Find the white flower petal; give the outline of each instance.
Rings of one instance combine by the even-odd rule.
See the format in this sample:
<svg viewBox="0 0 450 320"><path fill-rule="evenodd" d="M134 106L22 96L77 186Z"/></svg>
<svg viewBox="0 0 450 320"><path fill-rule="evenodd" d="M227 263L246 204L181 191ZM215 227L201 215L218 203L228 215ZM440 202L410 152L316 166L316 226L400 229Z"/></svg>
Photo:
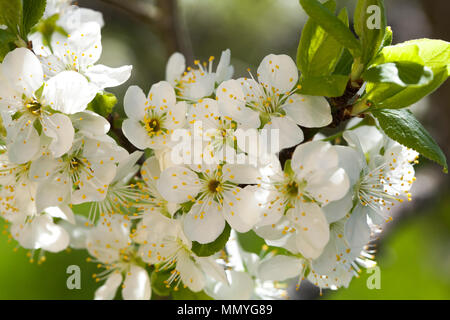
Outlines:
<svg viewBox="0 0 450 320"><path fill-rule="evenodd" d="M367 212L366 208L361 205L357 205L351 214L345 225L345 230L344 232L346 240L353 246L363 246L367 244L370 240L370 236L371 232L367 222Z"/></svg>
<svg viewBox="0 0 450 320"><path fill-rule="evenodd" d="M170 57L166 66L166 79L170 84L175 85L176 85L176 81L179 81L185 69L185 58L181 53L175 52Z"/></svg>
<svg viewBox="0 0 450 320"><path fill-rule="evenodd" d="M250 109L245 106L245 95L242 87L237 80L228 80L221 83L217 89L216 95L219 105L219 109L222 116L227 117L251 128L258 128L260 125L259 113Z"/></svg>
<svg viewBox="0 0 450 320"><path fill-rule="evenodd" d="M69 235L63 228L55 224L50 216L44 214L33 218L32 220L22 225L13 224L11 231L13 235L17 236L17 239L23 248L32 249L43 249L52 252L58 252L66 249L69 243Z"/></svg>
<svg viewBox="0 0 450 320"><path fill-rule="evenodd" d="M24 94L28 97L31 97L33 93L43 85L43 72L40 61L33 53L33 52L25 48L17 48L7 54L4 59L1 68L3 75L8 81L9 85L17 91Z"/></svg>
<svg viewBox="0 0 450 320"><path fill-rule="evenodd" d="M295 149L291 162L291 167L296 172L298 179L303 179L307 173L321 171L337 167L339 162L338 154L331 144L323 141L314 141L310 142L307 142L300 145Z"/></svg>
<svg viewBox="0 0 450 320"><path fill-rule="evenodd" d="M316 203L298 203L295 209L288 209L287 217L298 226L297 230L296 241L298 250L302 253L304 257L314 259L319 257L329 240L329 225L321 208Z"/></svg>
<svg viewBox="0 0 450 320"><path fill-rule="evenodd" d="M52 138L49 148L55 158L59 157L63 155L71 149L74 137L75 131L72 125L70 118L63 114L54 114L52 115L43 117L42 120L43 131L46 136Z"/></svg>
<svg viewBox="0 0 450 320"><path fill-rule="evenodd" d="M218 204L213 202L210 206L207 202L202 204L195 204L186 215L183 221L184 232L185 232L187 238L192 241L196 241L203 244L212 242L218 238L222 233L225 227L225 220L222 214L218 209Z"/></svg>
<svg viewBox="0 0 450 320"><path fill-rule="evenodd" d="M230 181L237 184L257 184L261 182L261 176L258 169L253 166L249 165L239 164L225 164L222 169L223 175L223 181Z"/></svg>
<svg viewBox="0 0 450 320"><path fill-rule="evenodd" d="M124 101L124 110L127 116L132 119L139 121L143 119L145 115L145 111L147 98L141 88L133 85L128 88L125 94Z"/></svg>
<svg viewBox="0 0 450 320"><path fill-rule="evenodd" d="M213 257L198 257L197 256L196 261L200 266L205 273L206 274L215 280L226 284L228 283L228 281L224 268L221 266L215 261Z"/></svg>
<svg viewBox="0 0 450 320"><path fill-rule="evenodd" d="M203 273L200 269L198 265L186 254L179 257L176 266L176 270L180 272L180 277L183 284L187 286L191 291L195 292L199 292L204 288L205 284L205 277Z"/></svg>
<svg viewBox="0 0 450 320"><path fill-rule="evenodd" d="M94 87L90 85L87 79L79 73L72 71L63 71L50 79L44 87L43 96L47 103L55 110L68 114L72 114L83 111L85 110L89 102L91 102L97 93Z"/></svg>
<svg viewBox="0 0 450 320"><path fill-rule="evenodd" d="M303 132L297 125L294 121L287 117L271 117L270 122L265 125L263 129L268 131L270 136L272 130L278 130L279 141L278 145L280 150L283 149L295 146L302 142L304 138ZM269 145L266 150L271 150ZM279 150L273 150L276 152Z"/></svg>
<svg viewBox="0 0 450 320"><path fill-rule="evenodd" d="M151 291L150 280L147 272L144 268L134 265L132 265L126 276L125 280L123 284L122 295L125 300L149 300L151 297Z"/></svg>
<svg viewBox="0 0 450 320"><path fill-rule="evenodd" d="M277 93L284 94L288 92L297 84L298 78L298 72L297 67L292 58L284 54L280 55L268 54L262 61L257 70L258 76L258 81L271 93L274 89Z"/></svg>
<svg viewBox="0 0 450 320"><path fill-rule="evenodd" d="M65 205L62 205L58 207L49 207L45 209L45 212L54 218L60 218L69 222L70 223L75 224L75 217L72 210L71 210L69 206Z"/></svg>
<svg viewBox="0 0 450 320"><path fill-rule="evenodd" d="M227 80L231 79L233 74L234 70L233 66L230 65L231 52L230 49L225 49L227 50L222 51L221 55L216 71L216 83L220 83Z"/></svg>
<svg viewBox="0 0 450 320"><path fill-rule="evenodd" d="M246 232L253 228L260 219L261 213L260 208L256 199L254 192L251 191L251 188L247 187L243 189L237 187L233 190L227 191L223 193L223 215L232 228L239 232Z"/></svg>
<svg viewBox="0 0 450 320"><path fill-rule="evenodd" d="M160 107L167 109L167 106L174 106L176 103L176 97L174 88L170 84L169 82L165 81L160 81L152 86L148 96L149 101L150 105L155 106L157 111Z"/></svg>
<svg viewBox="0 0 450 320"><path fill-rule="evenodd" d="M341 219L350 212L353 206L353 192L351 189L341 200L333 201L322 207L322 209L327 219L328 223L332 223L337 221Z"/></svg>
<svg viewBox="0 0 450 320"><path fill-rule="evenodd" d="M95 291L95 295L94 299L97 300L113 300L116 294L118 288L122 282L123 279L121 274L119 273L114 272L113 274L109 276L105 283Z"/></svg>
<svg viewBox="0 0 450 320"><path fill-rule="evenodd" d="M37 131L32 124L25 124L23 127L18 123L15 128L10 131L8 129L8 138L13 137L12 143L8 145L8 154L10 161L16 163L21 164L25 163L29 161L36 155L39 150L40 146L40 139L39 135Z"/></svg>
<svg viewBox="0 0 450 320"><path fill-rule="evenodd" d="M192 200L197 195L201 188L201 185L198 176L193 172L185 167L178 166L168 168L162 172L157 184L158 190L163 197L170 202L181 203Z"/></svg>
<svg viewBox="0 0 450 320"><path fill-rule="evenodd" d="M95 136L105 135L110 129L110 124L105 118L101 116L96 113L89 110L85 110L85 111L73 114L71 117L72 123L75 128L85 133L89 133Z"/></svg>
<svg viewBox="0 0 450 320"><path fill-rule="evenodd" d="M286 111L287 115L291 118L298 124L304 127L310 128L315 127L323 127L331 123L332 119L331 110L330 105L324 97L295 94L287 98L286 104L284 104L282 108Z"/></svg>
<svg viewBox="0 0 450 320"><path fill-rule="evenodd" d="M132 66L128 65L115 68L108 67L100 64L88 68L85 74L91 82L101 90L105 88L115 87L120 85L127 81L131 77Z"/></svg>
<svg viewBox="0 0 450 320"><path fill-rule="evenodd" d="M41 182L38 186L36 194L36 209L38 213L44 212L47 208L61 205L70 201L70 196L71 186L69 182L63 179L59 181L51 179Z"/></svg>
<svg viewBox="0 0 450 320"><path fill-rule="evenodd" d="M143 150L147 148L152 146L150 138L147 133L144 127L137 121L133 119L125 119L122 124L122 130L126 138L135 146L139 149Z"/></svg>
<svg viewBox="0 0 450 320"><path fill-rule="evenodd" d="M258 267L258 277L263 281L271 280L272 281L284 281L297 276L302 272L304 261L301 259L294 257L282 255L277 255L264 260L263 260Z"/></svg>
<svg viewBox="0 0 450 320"><path fill-rule="evenodd" d="M230 284L217 283L212 289L208 289L207 293L214 298L218 300L249 300L253 293L254 287L254 283L251 277L248 273L229 270L227 273L230 280Z"/></svg>
<svg viewBox="0 0 450 320"><path fill-rule="evenodd" d="M310 194L316 199L325 203L332 201L338 200L342 198L346 195L350 185L348 177L344 169L340 168L336 169L323 170L324 172L317 173L313 176L307 180L307 189Z"/></svg>

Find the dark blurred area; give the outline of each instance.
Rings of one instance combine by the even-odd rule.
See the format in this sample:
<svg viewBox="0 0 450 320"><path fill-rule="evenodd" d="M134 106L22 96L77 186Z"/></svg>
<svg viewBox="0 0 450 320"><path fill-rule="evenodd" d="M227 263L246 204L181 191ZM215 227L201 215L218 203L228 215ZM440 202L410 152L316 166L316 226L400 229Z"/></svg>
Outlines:
<svg viewBox="0 0 450 320"><path fill-rule="evenodd" d="M248 68L255 69L264 56L270 53L285 54L295 57L300 34L306 17L297 0L126 0L79 0L78 5L101 11L104 16L102 63L112 66L133 64L132 77L126 84L112 90L121 102L128 85L137 84L147 91L151 85L165 79L165 66L169 55L176 50L185 54L190 63L194 58L206 61L211 55L219 57L222 50L230 47L236 76L243 76ZM367 274L362 273L360 279L354 279L348 289L342 289L336 292L324 292L324 299L450 299L450 180L437 165L423 161L418 169L417 180L413 190L414 201L404 206L399 212L376 243L378 247L376 256L381 270L381 290L369 290L366 285ZM90 277L96 267L91 264L77 262L85 258L85 254L80 252L60 255L49 255L48 260L43 266L28 264L24 249L16 253L12 252L13 244L6 244L6 235L0 238L1 260L6 262L0 268L0 298L92 298L96 285ZM450 0L386 0L388 21L394 32L394 43L425 37L450 41ZM450 157L450 86L448 81L433 95L411 108L439 144L446 155ZM65 269L48 276L53 267L79 263L84 273L83 291L71 293L65 286ZM319 297L319 291L311 285L304 285L300 292L289 292L292 299L310 299ZM352 17L355 0L336 0L339 8L347 6Z"/></svg>

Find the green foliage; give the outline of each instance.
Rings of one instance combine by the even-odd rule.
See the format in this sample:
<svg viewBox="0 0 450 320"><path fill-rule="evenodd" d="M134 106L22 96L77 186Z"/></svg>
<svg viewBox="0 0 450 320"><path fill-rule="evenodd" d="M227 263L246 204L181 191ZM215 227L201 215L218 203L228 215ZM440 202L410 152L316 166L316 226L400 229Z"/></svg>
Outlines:
<svg viewBox="0 0 450 320"><path fill-rule="evenodd" d="M301 86L300 93L310 95L333 97L341 96L344 92L348 81L348 75L341 74L335 75L332 74L340 61L344 48L342 44L331 35L315 20L310 18L303 29L297 53L297 65L302 74L299 82ZM347 12L344 8L338 15L338 19L346 26L348 26L348 16ZM336 6L335 0L331 0L324 4L325 8L333 13Z"/></svg>
<svg viewBox="0 0 450 320"><path fill-rule="evenodd" d="M297 53L297 64L299 69L304 77L330 75L334 70L339 60L343 50L343 46L331 36L316 22L310 18L306 23L303 29ZM346 9L343 9L337 17L348 26L348 15ZM334 0L331 0L324 4L330 11L334 12L336 5Z"/></svg>
<svg viewBox="0 0 450 320"><path fill-rule="evenodd" d="M401 108L409 106L422 99L436 90L448 77L450 61L450 43L440 40L420 39L403 43L398 45L385 47L374 61L373 65L378 65L388 63L399 63L403 62L416 63L420 64L432 70L434 78L430 81L426 81L418 85L401 86L397 84L383 83L375 83L369 82L366 89L367 93L364 98L380 108Z"/></svg>
<svg viewBox="0 0 450 320"><path fill-rule="evenodd" d="M349 79L349 77L345 75L333 74L335 75L331 75L316 77L312 77L302 78L300 81L301 88L298 92L306 95L310 95L332 97L337 97L341 96L344 92Z"/></svg>
<svg viewBox="0 0 450 320"><path fill-rule="evenodd" d="M416 62L404 61L398 61L378 65L371 68L364 72L362 76L365 81L376 83L391 83L402 87L413 86L423 86L429 84L433 79L433 73L430 68Z"/></svg>
<svg viewBox="0 0 450 320"><path fill-rule="evenodd" d="M342 54L337 64L333 73L334 74L340 75L344 75L348 76L350 74L353 62L353 58L348 49L344 49Z"/></svg>
<svg viewBox="0 0 450 320"><path fill-rule="evenodd" d="M354 15L354 29L360 40L362 49L362 55L359 62L366 67L378 52L384 40L386 29L386 18L383 0L358 0ZM377 13L369 11L372 6L376 6L372 8L379 8L380 12L380 23L379 27L369 28L368 23L369 16Z"/></svg>
<svg viewBox="0 0 450 320"><path fill-rule="evenodd" d="M19 32L22 19L22 0L0 0L0 24L6 25L9 31L13 34L18 34Z"/></svg>
<svg viewBox="0 0 450 320"><path fill-rule="evenodd" d="M0 62L2 62L7 53L11 51L15 47L14 43L15 39L16 39L14 35L6 30L4 30L0 29Z"/></svg>
<svg viewBox="0 0 450 320"><path fill-rule="evenodd" d="M24 45L27 41L27 37L33 26L37 23L44 13L46 5L46 0L0 0L0 23L6 25L8 32L16 36L17 40L18 40L17 45Z"/></svg>
<svg viewBox="0 0 450 320"><path fill-rule="evenodd" d="M387 136L403 145L412 149L429 159L443 166L445 173L448 169L446 158L442 151L431 136L409 110L376 110L371 113L377 118L382 129Z"/></svg>
<svg viewBox="0 0 450 320"><path fill-rule="evenodd" d="M327 7L316 0L300 0L300 3L308 15L330 35L343 46L349 50L353 57L360 57L362 52L361 44L356 38L345 23L334 15Z"/></svg>
<svg viewBox="0 0 450 320"><path fill-rule="evenodd" d="M205 244L201 244L195 241L192 242L192 250L196 255L201 257L210 256L218 252L224 248L229 238L231 230L231 227L226 223L224 230L220 236L214 241L210 243Z"/></svg>
<svg viewBox="0 0 450 320"><path fill-rule="evenodd" d="M167 284L165 281L171 276L171 270L164 270L156 271L156 270L152 272L151 277L150 276L152 290L158 295L161 296L169 296L172 290Z"/></svg>
<svg viewBox="0 0 450 320"><path fill-rule="evenodd" d="M257 254L258 255L260 254L262 250L265 243L264 239L260 237L252 230L249 231L245 233L237 233L237 237L239 244L244 251Z"/></svg>
<svg viewBox="0 0 450 320"><path fill-rule="evenodd" d="M46 0L23 0L23 7L22 30L22 37L26 37L30 31L31 31L32 27L36 25L43 15L45 10L46 4Z"/></svg>
<svg viewBox="0 0 450 320"><path fill-rule="evenodd" d="M103 117L107 117L112 111L114 107L117 103L117 98L114 94L106 92L101 92L103 93L97 93L96 97L89 103L87 109L88 109L97 113L103 116Z"/></svg>

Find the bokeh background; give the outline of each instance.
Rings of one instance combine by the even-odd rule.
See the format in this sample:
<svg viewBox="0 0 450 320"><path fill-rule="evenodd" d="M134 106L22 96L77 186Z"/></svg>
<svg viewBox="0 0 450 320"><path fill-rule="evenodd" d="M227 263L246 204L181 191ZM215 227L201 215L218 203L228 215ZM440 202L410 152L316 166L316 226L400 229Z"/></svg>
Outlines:
<svg viewBox="0 0 450 320"><path fill-rule="evenodd" d="M195 58L206 61L211 54L219 58L223 49L230 48L236 76L244 75L248 67L256 69L262 58L269 53L285 53L295 58L298 42L306 17L297 0L115 0L79 0L78 5L99 10L104 13L103 46L102 63L113 67L131 63L134 67L131 79L124 85L111 91L117 95L121 101L127 86L137 84L147 91L153 83L164 80L166 59L174 50L183 51L190 62ZM303 284L300 292L289 292L292 299L450 299L450 178L442 173L439 167L422 159L417 171L417 180L413 189L413 202L407 204L395 213L394 221L388 224L379 240L375 244L377 248L376 258L381 271L381 290L369 290L366 285L368 275L363 270L359 278L355 278L347 289L336 291L324 291L322 297L313 285ZM19 248L4 232L0 237L0 299L92 299L97 285L91 275L97 271L96 264L86 262L87 254L83 251L70 250L57 254L46 253L46 262L42 264L31 263L27 251ZM450 40L450 0L387 0L388 23L394 31L394 43L425 37ZM450 83L448 82L433 95L414 107L414 111L441 146L448 158L450 157ZM66 286L66 267L73 264L80 265L82 273L82 290L68 290ZM348 6L351 17L355 0L337 0L338 7ZM6 228L0 221L0 228Z"/></svg>

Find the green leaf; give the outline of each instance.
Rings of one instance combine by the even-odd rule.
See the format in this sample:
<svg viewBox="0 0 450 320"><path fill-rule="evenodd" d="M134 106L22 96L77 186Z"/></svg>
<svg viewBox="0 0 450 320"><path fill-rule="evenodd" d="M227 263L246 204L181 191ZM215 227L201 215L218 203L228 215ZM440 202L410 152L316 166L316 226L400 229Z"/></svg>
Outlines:
<svg viewBox="0 0 450 320"><path fill-rule="evenodd" d="M22 18L22 0L0 0L0 24L6 25L8 27L9 31L15 34L19 34Z"/></svg>
<svg viewBox="0 0 450 320"><path fill-rule="evenodd" d="M23 9L22 28L21 32L23 38L27 38L26 37L34 25L35 26L42 17L44 13L46 5L46 0L23 0Z"/></svg>
<svg viewBox="0 0 450 320"><path fill-rule="evenodd" d="M112 111L114 107L117 103L117 98L114 94L105 92L101 93L97 93L96 97L89 103L87 108L105 117L109 115Z"/></svg>
<svg viewBox="0 0 450 320"><path fill-rule="evenodd" d="M271 246L267 246L263 238L259 237L253 230L251 230L245 233L237 233L237 238L239 245L244 251L255 254L262 257L270 253L276 254L275 253L287 255L291 255L292 253L285 249L280 247Z"/></svg>
<svg viewBox="0 0 450 320"><path fill-rule="evenodd" d="M358 0L354 16L354 26L356 34L359 36L362 48L362 56L360 62L363 66L367 66L378 52L383 42L386 31L386 18L383 0Z"/></svg>
<svg viewBox="0 0 450 320"><path fill-rule="evenodd" d="M392 44L393 36L393 32L390 26L387 26L385 31L385 35L383 41L382 47L390 46Z"/></svg>
<svg viewBox="0 0 450 320"><path fill-rule="evenodd" d="M341 56L343 50L343 46L331 36L312 19L310 18L304 26L297 53L297 62L299 69L305 77L310 76L319 76L332 74ZM348 15L346 9L343 9L337 17L348 26ZM323 5L333 12L334 12L336 4L334 0L330 0Z"/></svg>
<svg viewBox="0 0 450 320"><path fill-rule="evenodd" d="M158 271L153 271L150 278L151 282L151 287L152 289L157 295L162 296L169 296L172 290L169 286L168 288L165 282L171 275L171 270L160 270Z"/></svg>
<svg viewBox="0 0 450 320"><path fill-rule="evenodd" d="M373 67L364 72L362 76L365 81L376 83L392 83L403 87L412 86L421 86L429 84L433 79L433 72L430 68L414 62L402 61L397 62L392 62L379 65Z"/></svg>
<svg viewBox="0 0 450 320"><path fill-rule="evenodd" d="M348 82L349 77L345 75L327 75L329 76L302 78L300 80L301 89L298 92L302 94L309 95L319 96L334 97L340 97L344 92Z"/></svg>
<svg viewBox="0 0 450 320"><path fill-rule="evenodd" d="M443 166L444 172L448 173L448 168L446 158L442 151L431 136L409 110L374 110L372 112L373 116L377 118L382 129L387 136L403 145L412 149L418 152L425 157Z"/></svg>
<svg viewBox="0 0 450 320"><path fill-rule="evenodd" d="M368 83L366 89L367 94L363 97L379 108L403 108L415 103L436 90L448 77L450 65L450 43L440 40L420 39L403 43L398 45L385 47L374 61L374 65L382 64L392 62L399 62L403 61L419 63L431 69L434 74L434 78L429 84L421 86L412 86L404 87L396 85L383 83Z"/></svg>
<svg viewBox="0 0 450 320"><path fill-rule="evenodd" d="M16 38L14 34L13 34L7 30L0 29L0 62L2 62L7 53L14 49L15 47L16 46L12 43L14 42Z"/></svg>
<svg viewBox="0 0 450 320"><path fill-rule="evenodd" d="M237 233L237 237L239 244L244 251L252 253L259 255L263 249L263 247L265 243L264 239L260 237L252 230L249 231L245 233Z"/></svg>
<svg viewBox="0 0 450 320"><path fill-rule="evenodd" d="M340 59L337 64L333 73L333 74L342 75L349 75L351 71L353 60L353 58L348 49L344 49Z"/></svg>
<svg viewBox="0 0 450 320"><path fill-rule="evenodd" d="M201 244L195 241L192 242L192 249L191 249L196 255L201 257L210 256L223 249L229 238L231 230L230 226L226 223L224 230L220 236L214 241L210 243L205 244Z"/></svg>
<svg viewBox="0 0 450 320"><path fill-rule="evenodd" d="M340 44L348 49L354 57L359 57L362 53L360 42L355 37L346 24L339 19L325 6L316 0L299 0L303 8L310 17L318 24L330 35L337 40Z"/></svg>

